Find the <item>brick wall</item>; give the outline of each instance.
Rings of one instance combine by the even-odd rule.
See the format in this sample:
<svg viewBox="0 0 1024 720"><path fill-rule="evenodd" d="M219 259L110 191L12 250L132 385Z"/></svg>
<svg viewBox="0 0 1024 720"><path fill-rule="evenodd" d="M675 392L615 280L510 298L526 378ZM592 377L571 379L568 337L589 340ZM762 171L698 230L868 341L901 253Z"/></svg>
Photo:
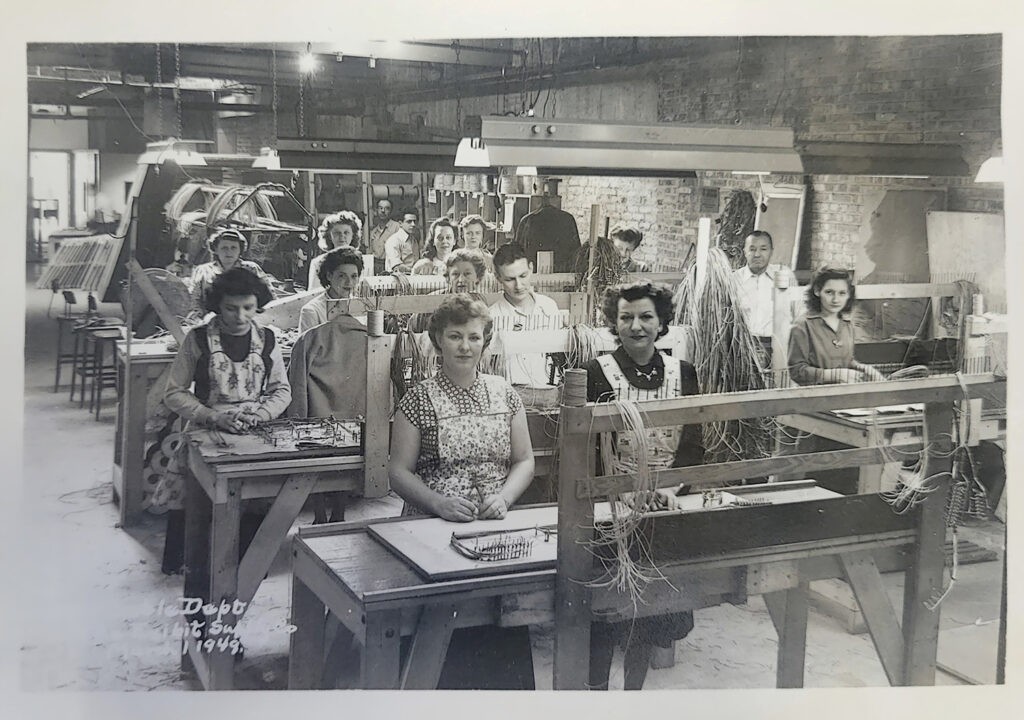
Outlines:
<svg viewBox="0 0 1024 720"><path fill-rule="evenodd" d="M895 37L692 38L650 41L662 51L671 50L679 57L645 63L629 70L634 80L605 83L555 89L536 106L538 116L603 120L632 120L724 125L791 127L799 140L895 142L949 142L961 144L972 177L921 180L848 176L771 177L768 182L804 182L808 190L799 267L815 267L826 262L847 265L854 263L851 241L858 237L865 193L880 188L948 188L947 210L978 212L1002 212L1002 188L973 185L972 178L1000 135L1001 40L999 36L915 36ZM647 236L637 257L666 263L683 257L695 238L701 187L719 187L723 206L733 188L749 189L757 196L757 179L725 173L701 173L696 180L597 178L567 178L561 188L564 209L575 214L582 236L588 231L590 203L600 203L611 220L635 222ZM396 120L426 110L428 125L455 127L455 100L400 105L394 109ZM490 114L504 106L515 110L519 96L461 98L461 114Z"/></svg>

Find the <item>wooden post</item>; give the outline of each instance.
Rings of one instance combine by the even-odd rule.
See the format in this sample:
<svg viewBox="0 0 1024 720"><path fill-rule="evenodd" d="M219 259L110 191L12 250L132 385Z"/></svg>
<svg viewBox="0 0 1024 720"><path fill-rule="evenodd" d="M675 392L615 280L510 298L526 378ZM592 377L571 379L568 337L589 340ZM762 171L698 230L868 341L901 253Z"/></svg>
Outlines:
<svg viewBox="0 0 1024 720"><path fill-rule="evenodd" d="M711 218L703 217L698 219L698 235L696 247L695 268L696 266L696 279L694 293L697 296L701 292L706 278L707 271L708 257L711 244Z"/></svg>
<svg viewBox="0 0 1024 720"><path fill-rule="evenodd" d="M783 387L787 377L788 359L788 343L791 324L792 320L790 311L789 294L789 273L780 271L776 273L773 289L773 308L772 353L771 362L774 387Z"/></svg>
<svg viewBox="0 0 1024 720"><path fill-rule="evenodd" d="M591 606L591 592L586 583L591 579L592 557L589 545L593 538L594 509L592 498L577 498L577 478L594 476L594 449L589 434L567 435L563 443L559 465L558 547L555 588L555 621L553 687L557 690L584 690L589 679ZM582 370L566 370L562 406L583 405L586 394L586 372Z"/></svg>
<svg viewBox="0 0 1024 720"><path fill-rule="evenodd" d="M362 187L362 196L365 212L365 220L363 226L363 244L369 254L374 252L370 245L370 234L373 228L374 220L375 203L373 202L372 189L370 181L370 173L363 170L360 174L360 179Z"/></svg>
<svg viewBox="0 0 1024 720"><path fill-rule="evenodd" d="M388 491L388 473L391 397L391 384L390 367L393 336L367 334L367 404L364 429L364 498L383 497Z"/></svg>
<svg viewBox="0 0 1024 720"><path fill-rule="evenodd" d="M591 204L591 210L589 236L589 249L585 291L588 305L587 310L587 317L593 320L596 309L589 304L593 302L594 287L593 286L593 273L596 251L596 244L598 240L600 222L602 213L601 204Z"/></svg>
<svg viewBox="0 0 1024 720"><path fill-rule="evenodd" d="M924 477L934 477L935 490L924 495L920 509L920 523L905 581L903 623L904 647L903 680L905 685L934 685L939 627L939 612L927 609L925 603L941 592L943 586L945 531L945 509L950 487L949 474L951 462L953 414L951 402L928 402L925 406L925 447L929 449L922 472Z"/></svg>

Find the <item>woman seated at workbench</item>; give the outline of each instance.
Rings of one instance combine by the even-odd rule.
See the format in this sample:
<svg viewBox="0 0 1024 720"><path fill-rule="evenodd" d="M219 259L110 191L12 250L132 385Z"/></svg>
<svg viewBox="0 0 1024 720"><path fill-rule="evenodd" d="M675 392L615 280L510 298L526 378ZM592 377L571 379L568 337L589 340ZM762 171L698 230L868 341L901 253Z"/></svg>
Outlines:
<svg viewBox="0 0 1024 720"><path fill-rule="evenodd" d="M332 250L344 247L352 247L359 253L362 224L361 220L354 212L343 210L325 217L318 230L318 246L321 251L328 253ZM326 254L315 256L310 264L309 275L307 290L316 290L325 287L324 282L319 275L319 268L325 260Z"/></svg>
<svg viewBox="0 0 1024 720"><path fill-rule="evenodd" d="M588 402L663 399L692 395L699 393L696 372L692 364L660 353L655 347L655 341L667 333L674 313L672 293L668 288L645 281L614 286L606 292L602 308L605 321L620 346L612 353L600 356L586 365ZM591 654L589 684L592 689L607 690L613 652L616 644L624 646L624 686L625 690L642 689L654 647L671 648L673 641L684 638L693 628L693 613L687 611L611 623L594 622L591 627ZM647 431L649 465L653 470L701 464L703 460L700 425L676 428L652 428ZM600 461L604 472L626 472L635 467L634 453L626 434L619 434L613 445L603 446ZM654 502L663 509L677 509L676 488L658 490Z"/></svg>
<svg viewBox="0 0 1024 720"><path fill-rule="evenodd" d="M484 301L484 296L476 292L477 287L487 271L485 257L477 250L457 249L449 254L446 261L446 278L448 282L447 287L430 293L430 295L468 293L473 299ZM427 313L419 313L412 316L408 327L414 332L426 332L431 314Z"/></svg>
<svg viewBox="0 0 1024 720"><path fill-rule="evenodd" d="M534 461L524 406L510 384L501 377L479 373L478 363L492 336L492 322L486 305L462 293L446 300L432 315L427 333L443 361L437 375L416 385L399 401L394 421L389 469L390 485L405 501L403 515L429 514L454 522L503 518L533 479ZM454 630L438 688L511 689L535 689L528 627L485 627Z"/></svg>
<svg viewBox="0 0 1024 720"><path fill-rule="evenodd" d="M317 259L322 259L318 266L318 279L324 290L303 306L300 311L298 329L300 334L325 322L336 313L340 306L337 301L351 298L356 287L363 269L363 257L354 247L346 246L332 250Z"/></svg>
<svg viewBox="0 0 1024 720"><path fill-rule="evenodd" d="M433 221L429 229L423 257L414 264L411 270L412 275L444 275L447 269L446 262L456 243L456 232L452 221L446 217L442 217Z"/></svg>
<svg viewBox="0 0 1024 720"><path fill-rule="evenodd" d="M248 241L242 232L233 228L225 228L215 232L208 240L208 247L213 257L211 261L195 267L192 277L191 306L191 315L196 318L202 317L207 311L205 297L215 279L224 272L233 268L242 268L254 275L265 285L271 299L275 297L270 278L255 261L242 259L241 255L247 250Z"/></svg>
<svg viewBox="0 0 1024 720"><path fill-rule="evenodd" d="M205 324L192 328L184 340L170 368L164 400L167 407L187 422L186 429L205 427L232 433L244 433L260 422L274 419L285 411L291 399L291 393L280 348L272 331L253 322L256 311L271 299L270 292L262 280L244 268L235 267L217 275L206 295L206 310L217 313ZM173 574L180 570L183 560L184 524L182 474L167 473L154 492L154 503L169 507L163 567L164 573ZM259 516L248 513L242 516L242 553L260 523ZM178 457L177 464L181 469L187 465L184 457ZM187 444L182 443L181 452L187 450Z"/></svg>
<svg viewBox="0 0 1024 720"><path fill-rule="evenodd" d="M885 379L872 366L857 362L854 357L854 327L847 314L852 309L855 298L855 288L851 271L823 267L814 277L806 292L806 303L809 313L792 325L789 343L789 373L792 380L799 385L847 383Z"/></svg>

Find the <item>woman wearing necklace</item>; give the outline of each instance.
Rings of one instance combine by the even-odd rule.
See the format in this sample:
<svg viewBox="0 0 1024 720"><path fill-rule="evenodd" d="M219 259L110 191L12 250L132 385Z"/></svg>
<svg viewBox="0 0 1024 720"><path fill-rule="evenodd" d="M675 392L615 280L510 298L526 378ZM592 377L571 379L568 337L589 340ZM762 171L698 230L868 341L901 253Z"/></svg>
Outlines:
<svg viewBox="0 0 1024 720"><path fill-rule="evenodd" d="M502 518L533 480L534 460L524 406L518 394L504 378L478 372L481 355L491 340L493 325L487 306L465 294L452 295L430 317L428 335L442 362L437 375L418 384L403 396L395 412L389 469L391 487L406 502L402 515L433 515L454 523ZM526 626L510 627L486 626L454 630L439 680L438 689L535 689L529 632Z"/></svg>
<svg viewBox="0 0 1024 720"><path fill-rule="evenodd" d="M661 399L697 394L699 390L694 365L662 354L655 347L655 341L666 334L674 312L671 290L648 282L637 282L609 288L604 299L603 312L606 323L621 345L611 354L599 357L587 364L588 402ZM616 643L624 646L624 686L626 690L642 689L654 647L671 647L673 641L685 637L694 626L691 611L611 623L594 622L591 631L590 688L607 689L612 656ZM703 460L700 425L676 428L652 428L648 431L649 463L652 469L700 464ZM611 446L603 448L600 465L617 467L627 472L633 460L633 450L621 433ZM666 509L676 509L678 505L675 489L659 489L657 502Z"/></svg>
<svg viewBox="0 0 1024 720"><path fill-rule="evenodd" d="M791 379L799 385L847 383L885 379L874 367L857 362L854 357L854 330L852 322L846 315L852 307L855 299L855 290L851 271L823 267L815 276L807 291L807 305L810 312L792 326L789 344L789 371Z"/></svg>

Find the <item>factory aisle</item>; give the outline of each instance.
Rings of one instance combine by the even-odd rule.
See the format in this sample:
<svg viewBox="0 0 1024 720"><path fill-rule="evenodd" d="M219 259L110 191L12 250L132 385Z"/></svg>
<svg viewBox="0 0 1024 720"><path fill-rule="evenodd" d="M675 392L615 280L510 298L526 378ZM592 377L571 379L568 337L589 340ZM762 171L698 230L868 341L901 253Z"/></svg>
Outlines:
<svg viewBox="0 0 1024 720"><path fill-rule="evenodd" d="M177 601L182 578L164 576L160 570L163 518L147 516L141 527L121 531L110 487L115 412L112 397L105 403L99 423L67 398L67 387L52 393L55 323L46 316L51 292L37 289L27 287L23 501L19 537L39 539L25 544L20 647L21 685L24 690L195 690L197 682L179 672L179 642L170 635L172 621L160 609ZM649 672L648 689L773 687L777 639L762 601L755 596L742 606L725 605L696 612L695 632L678 644L675 667ZM247 651L239 666L239 689L282 689L286 686L288 637L285 631L290 591L287 553L281 553L239 629ZM886 679L867 634L849 635L835 620L813 611L809 620L806 683L809 687L886 686ZM989 648L994 659L992 620L998 617L999 562L987 562L961 567L961 580L943 608L943 641L970 648L984 659ZM538 689L551 688L552 628L544 626L533 631ZM994 523L968 528L971 540L1001 552L1002 526ZM363 504L356 516L395 515L398 503L391 498ZM622 687L621 666L613 667L612 687ZM891 594L899 598L899 578L888 577ZM952 676L940 673L940 683L958 683ZM103 306L108 314L120 310L115 306Z"/></svg>

